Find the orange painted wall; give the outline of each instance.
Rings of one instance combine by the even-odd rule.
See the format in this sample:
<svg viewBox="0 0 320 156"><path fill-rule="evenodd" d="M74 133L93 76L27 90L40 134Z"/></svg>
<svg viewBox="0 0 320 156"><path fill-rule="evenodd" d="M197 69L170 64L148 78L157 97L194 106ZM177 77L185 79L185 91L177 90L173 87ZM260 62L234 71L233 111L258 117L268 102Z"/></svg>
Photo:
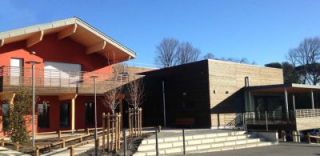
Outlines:
<svg viewBox="0 0 320 156"><path fill-rule="evenodd" d="M56 34L44 36L43 41L29 48L26 47L25 41L16 42L16 43L7 44L0 48L0 66L10 66L10 58L20 58L24 60L24 68L31 68L31 64L26 64L27 61L37 61L41 63L37 67L38 70L43 70L44 66L44 61L61 62L66 63L70 63L81 64L82 71L88 71L87 75L88 74L96 73L104 76L99 77L101 78L106 78L112 71L112 69L105 57L97 53L92 54L88 55L85 53L86 49L85 47L69 38L58 40ZM49 101L50 105L50 128L44 129L38 129L38 132L51 131L55 131L61 129L59 125L59 113L60 105L61 101L59 101L58 96L41 96L39 100L44 100ZM84 116L84 103L88 100L93 100L93 96L78 96L76 103L76 129L82 128L86 128ZM101 126L101 120L102 112L108 112L109 110L103 106L102 101L98 99L98 104L97 108L98 112L98 125ZM31 72L26 72L25 75L26 77L30 77ZM44 76L39 73L35 74L42 77ZM37 54L33 55L30 53L34 51ZM31 126L29 123L28 130ZM2 123L0 121L1 127L2 127ZM66 129L71 129L69 128L63 128ZM0 116L2 113L0 111Z"/></svg>
<svg viewBox="0 0 320 156"><path fill-rule="evenodd" d="M71 110L70 111L70 127L64 128L60 128L60 105L64 102L71 103L71 100L67 101L59 101L58 96L41 96L38 103L40 103L43 101L49 102L50 106L50 115L49 128L38 128L39 133L40 132L44 132L62 130L67 130L71 129ZM91 128L95 126L93 125L89 126L85 125L85 102L93 102L95 97L91 96L78 96L76 100L75 110L76 114L75 119L75 128L78 129ZM98 96L97 101L97 115L98 127L102 126L102 113L104 112L106 113L111 111L108 108L103 105L103 98ZM70 108L71 109L71 105Z"/></svg>
<svg viewBox="0 0 320 156"><path fill-rule="evenodd" d="M86 53L86 48L69 38L66 38L61 40L57 39L56 33L51 35L44 36L43 41L37 44L32 47L28 48L25 47L25 41L18 42L10 44L7 44L0 48L0 66L10 66L10 58L22 58L25 62L34 60L42 63L36 66L38 67L36 68L43 69L44 65L43 62L46 61L59 62L68 63L81 64L82 71L95 72L99 74L107 75L107 74L111 73L111 66L108 65L108 60L103 56L97 53L92 54L88 55ZM25 63L24 67L28 68L32 67L30 65ZM36 52L35 56L31 54L32 51Z"/></svg>

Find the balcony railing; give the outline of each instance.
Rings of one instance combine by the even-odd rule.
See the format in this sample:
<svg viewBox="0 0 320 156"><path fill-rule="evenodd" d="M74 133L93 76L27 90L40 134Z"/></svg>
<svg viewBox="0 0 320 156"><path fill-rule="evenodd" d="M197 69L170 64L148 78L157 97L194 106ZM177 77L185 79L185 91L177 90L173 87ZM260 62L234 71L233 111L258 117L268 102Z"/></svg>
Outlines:
<svg viewBox="0 0 320 156"><path fill-rule="evenodd" d="M60 92L64 93L65 92L91 93L93 89L93 81L92 76L97 76L96 80L97 92L102 93L107 91L111 89L122 85L130 81L129 74L125 72L115 75L116 74L94 72L74 71L65 71L49 69L40 69L36 68L35 71L36 88L41 91L51 93ZM30 87L32 84L32 69L28 68L10 67L6 66L0 68L0 86L2 90L12 90L19 86Z"/></svg>
<svg viewBox="0 0 320 156"><path fill-rule="evenodd" d="M297 110L296 111L296 118L305 118L316 117L320 117L320 109L299 109Z"/></svg>

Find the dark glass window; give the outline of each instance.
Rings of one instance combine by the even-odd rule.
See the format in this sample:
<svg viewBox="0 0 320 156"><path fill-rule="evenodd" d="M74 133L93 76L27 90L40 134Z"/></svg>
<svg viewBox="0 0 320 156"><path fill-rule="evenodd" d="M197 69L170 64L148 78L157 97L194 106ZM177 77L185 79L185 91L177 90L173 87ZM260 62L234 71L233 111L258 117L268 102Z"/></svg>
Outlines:
<svg viewBox="0 0 320 156"><path fill-rule="evenodd" d="M38 127L41 128L49 128L50 122L50 108L48 103L44 102L42 103L44 104L38 104Z"/></svg>
<svg viewBox="0 0 320 156"><path fill-rule="evenodd" d="M86 102L85 105L85 116L86 126L90 126L94 125L94 106L93 102Z"/></svg>
<svg viewBox="0 0 320 156"><path fill-rule="evenodd" d="M60 105L60 126L61 128L65 128L70 127L70 104L66 102L61 104Z"/></svg>
<svg viewBox="0 0 320 156"><path fill-rule="evenodd" d="M3 120L3 129L4 131L8 131L9 129L9 104L2 104L2 108Z"/></svg>

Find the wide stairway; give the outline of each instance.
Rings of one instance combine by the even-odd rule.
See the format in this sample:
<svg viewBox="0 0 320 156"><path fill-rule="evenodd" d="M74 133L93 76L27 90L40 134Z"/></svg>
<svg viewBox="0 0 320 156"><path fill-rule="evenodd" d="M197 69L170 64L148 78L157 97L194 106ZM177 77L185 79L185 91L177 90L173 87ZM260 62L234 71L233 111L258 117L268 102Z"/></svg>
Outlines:
<svg viewBox="0 0 320 156"><path fill-rule="evenodd" d="M233 150L247 148L272 145L273 143L264 141L260 138L253 138L244 131L218 130L185 130L185 145L186 153L200 153L220 151L229 150ZM182 131L172 130L168 130L166 131L161 131L158 135L158 143L159 155L183 155L183 142ZM152 136L143 140L138 148L138 151L133 156L143 156L156 155L156 144L155 135Z"/></svg>

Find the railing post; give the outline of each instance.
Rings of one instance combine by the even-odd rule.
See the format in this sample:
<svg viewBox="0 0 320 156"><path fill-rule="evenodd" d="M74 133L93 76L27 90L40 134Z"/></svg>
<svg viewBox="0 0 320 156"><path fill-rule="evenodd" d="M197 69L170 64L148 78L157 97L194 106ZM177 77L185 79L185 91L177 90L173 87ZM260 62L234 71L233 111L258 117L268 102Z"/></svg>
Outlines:
<svg viewBox="0 0 320 156"><path fill-rule="evenodd" d="M104 153L105 149L105 118L106 116L104 112L102 115L102 123L103 133L102 137L103 135L102 142L102 150Z"/></svg>
<svg viewBox="0 0 320 156"><path fill-rule="evenodd" d="M61 138L61 131L59 130L57 131L58 137L60 140Z"/></svg>
<svg viewBox="0 0 320 156"><path fill-rule="evenodd" d="M70 156L74 156L75 155L74 151L74 147L72 146L68 149L70 149Z"/></svg>
<svg viewBox="0 0 320 156"><path fill-rule="evenodd" d="M265 121L266 131L268 131L268 113L269 112L265 111Z"/></svg>
<svg viewBox="0 0 320 156"><path fill-rule="evenodd" d="M35 152L35 156L40 156L40 150L38 146L36 146Z"/></svg>
<svg viewBox="0 0 320 156"><path fill-rule="evenodd" d="M185 140L185 131L183 128L182 130L183 144L183 155L186 155L186 151Z"/></svg>
<svg viewBox="0 0 320 156"><path fill-rule="evenodd" d="M156 156L159 156L158 141L158 130L159 129L155 128L155 134L156 138L155 136L156 142Z"/></svg>
<svg viewBox="0 0 320 156"><path fill-rule="evenodd" d="M123 143L124 145L123 146L124 156L128 155L127 154L127 146L126 133L125 129L123 129Z"/></svg>

